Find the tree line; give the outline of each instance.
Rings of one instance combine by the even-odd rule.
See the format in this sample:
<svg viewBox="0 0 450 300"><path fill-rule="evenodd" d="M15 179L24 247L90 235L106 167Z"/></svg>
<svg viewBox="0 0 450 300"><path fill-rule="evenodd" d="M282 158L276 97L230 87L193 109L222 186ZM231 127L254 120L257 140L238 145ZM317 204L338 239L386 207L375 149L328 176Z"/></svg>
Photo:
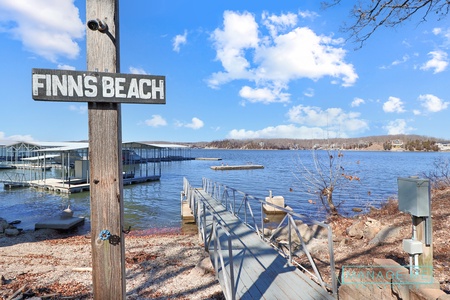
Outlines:
<svg viewBox="0 0 450 300"><path fill-rule="evenodd" d="M378 149L388 151L396 147L402 150L409 151L438 151L439 149L437 145L438 139L426 136L412 135L388 135L384 136L373 136L358 138L313 139L285 139L281 138L269 139L231 139L217 140L209 142L204 142L184 143L195 148L235 149L248 150L298 150L321 149L333 149L356 150L372 149L374 145L379 145Z"/></svg>

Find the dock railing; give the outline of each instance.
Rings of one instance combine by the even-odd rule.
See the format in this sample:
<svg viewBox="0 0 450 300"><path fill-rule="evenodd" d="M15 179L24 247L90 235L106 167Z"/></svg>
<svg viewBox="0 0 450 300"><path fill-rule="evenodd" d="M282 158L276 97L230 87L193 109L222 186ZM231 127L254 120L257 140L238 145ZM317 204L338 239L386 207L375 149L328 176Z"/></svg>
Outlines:
<svg viewBox="0 0 450 300"><path fill-rule="evenodd" d="M24 186L27 186L27 182L26 177L24 173L10 172L1 172L3 173L1 177L0 178L0 182L4 183L4 185Z"/></svg>
<svg viewBox="0 0 450 300"><path fill-rule="evenodd" d="M209 206L207 201L205 201L200 193L195 188L191 187L188 180L184 177L183 181L182 202L185 198L189 203L199 228L199 235L204 244L205 251L211 253L211 240L213 240L213 254L216 278L218 280L219 270L219 265L222 270L226 270L229 272L222 272L223 276L223 283L225 286L225 291L226 299L236 300L236 296L233 260L232 235L223 225L212 207ZM226 241L228 257L228 262L226 264L223 256L224 250L220 241L221 237L225 237ZM211 227L208 236L207 224L206 220L209 215L212 219Z"/></svg>
<svg viewBox="0 0 450 300"><path fill-rule="evenodd" d="M318 221L301 214L294 212L293 210L284 208L235 189L220 183L215 182L206 178L202 178L202 187L206 193L224 205L228 211L237 217L245 224L256 232L262 240L268 243L273 247L277 249L279 253L288 259L289 263L298 267L310 275L310 277L324 288L332 291L333 295L337 297L337 280L335 272L335 264L333 248L333 239L331 226L323 222ZM314 224L325 229L327 233L327 241L329 260L329 272L331 279L330 285L324 281L310 252L295 222L295 218L307 223ZM284 217L273 232L267 239L264 234L264 206L270 206L285 213ZM313 272L294 259L296 253L291 234L293 229L301 244L301 249L306 256ZM282 226L287 220L288 236L287 255L274 239L274 235ZM261 211L259 223L257 222L251 206L251 202L260 207ZM258 229L258 223L261 225Z"/></svg>

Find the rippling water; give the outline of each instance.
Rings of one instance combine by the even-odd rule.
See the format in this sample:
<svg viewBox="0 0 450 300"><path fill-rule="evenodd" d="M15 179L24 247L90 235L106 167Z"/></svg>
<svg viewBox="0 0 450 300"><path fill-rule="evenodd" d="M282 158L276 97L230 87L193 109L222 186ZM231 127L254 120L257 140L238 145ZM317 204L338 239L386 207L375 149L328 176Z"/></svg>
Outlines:
<svg viewBox="0 0 450 300"><path fill-rule="evenodd" d="M143 229L169 227L177 227L181 226L180 207L180 193L182 189L183 177L187 177L192 185L200 187L203 176L262 199L269 195L269 190L275 195L284 196L286 204L298 212L321 219L324 213L318 204L311 204L307 200L317 200L305 193L301 180L302 164L311 169L312 157L311 151L223 150L192 149L192 157L206 157L221 158L221 161L194 160L162 163L162 175L160 181L124 186L125 212L125 227L132 226L133 229ZM377 206L388 198L397 194L397 177L420 176L433 169L433 161L442 156L450 159L450 153L394 152L373 152L345 151L343 162L345 173L358 176L361 180L352 182L341 190L335 192L335 201L341 204L342 211L350 213L352 207L360 207L364 209L371 205ZM61 210L70 204L75 216L83 216L87 218L85 228L89 228L90 205L88 192L67 195L50 193L28 188L6 190L0 184L0 216L10 221L21 220L20 227L26 230L34 229L34 224L47 218L59 216ZM264 169L219 171L214 171L209 167L222 164L235 165L252 163L264 165Z"/></svg>

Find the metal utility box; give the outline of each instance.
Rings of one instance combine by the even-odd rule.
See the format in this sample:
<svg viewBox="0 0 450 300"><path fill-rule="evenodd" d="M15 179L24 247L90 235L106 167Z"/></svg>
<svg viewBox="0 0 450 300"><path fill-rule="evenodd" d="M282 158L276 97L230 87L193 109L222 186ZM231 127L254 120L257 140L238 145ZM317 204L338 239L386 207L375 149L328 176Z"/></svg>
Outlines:
<svg viewBox="0 0 450 300"><path fill-rule="evenodd" d="M398 178L398 200L399 210L405 212L409 213L413 216L420 217L430 217L430 184L428 179L421 179L414 177L410 177L408 178Z"/></svg>

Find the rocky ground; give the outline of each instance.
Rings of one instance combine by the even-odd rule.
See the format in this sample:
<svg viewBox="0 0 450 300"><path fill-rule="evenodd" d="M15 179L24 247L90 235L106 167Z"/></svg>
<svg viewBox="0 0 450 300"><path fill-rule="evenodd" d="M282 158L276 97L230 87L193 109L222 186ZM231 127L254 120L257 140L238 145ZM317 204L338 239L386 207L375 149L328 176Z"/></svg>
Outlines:
<svg viewBox="0 0 450 300"><path fill-rule="evenodd" d="M409 256L402 248L402 240L412 237L412 224L411 215L398 211L397 200L391 200L381 209L373 209L369 214L351 218L337 219L330 221L333 228L336 268L341 269L343 265L371 265L374 258L389 258L402 265L409 265ZM434 191L432 195L433 253L433 264L434 278L440 282L441 289L450 295L450 189ZM384 238L378 239L379 235Z"/></svg>
<svg viewBox="0 0 450 300"><path fill-rule="evenodd" d="M0 299L8 299L16 292L26 297L38 296L42 298L63 299L92 299L91 275L90 236L73 233L61 233L50 230L38 230L40 231L22 233L14 237L10 237L0 234ZM144 232L132 232L126 236L127 299L224 299L220 287L215 279L211 265L196 235L173 232L152 233ZM344 265L371 265L374 258L390 258L402 265L407 265L409 261L408 255L402 250L402 239L411 237L411 215L397 211L397 201L391 201L381 209L374 209L368 214L350 218L337 218L329 221L333 229L334 251L337 273ZM432 198L434 276L440 283L442 290L450 294L450 190L434 192ZM323 248L316 248L313 252L319 256L327 253ZM322 270L326 269L319 259L317 261ZM322 260L325 264L327 260L326 254Z"/></svg>

